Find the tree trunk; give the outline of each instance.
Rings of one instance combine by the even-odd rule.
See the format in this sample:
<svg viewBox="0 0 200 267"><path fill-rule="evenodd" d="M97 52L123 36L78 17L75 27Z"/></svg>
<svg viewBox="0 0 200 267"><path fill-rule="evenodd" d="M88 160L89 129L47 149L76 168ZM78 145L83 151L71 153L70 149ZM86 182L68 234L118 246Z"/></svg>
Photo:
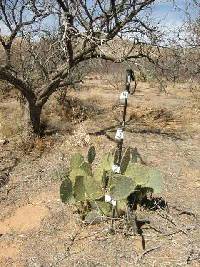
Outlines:
<svg viewBox="0 0 200 267"><path fill-rule="evenodd" d="M41 134L41 117L42 107L40 106L34 105L36 104L31 104L29 103L30 122L31 127L34 134L39 135Z"/></svg>
<svg viewBox="0 0 200 267"><path fill-rule="evenodd" d="M41 118L42 106L38 106L33 102L34 103L29 103L27 102L24 106L24 120L25 124L24 126L25 132L24 132L28 139L31 135L37 135L37 136L41 135Z"/></svg>

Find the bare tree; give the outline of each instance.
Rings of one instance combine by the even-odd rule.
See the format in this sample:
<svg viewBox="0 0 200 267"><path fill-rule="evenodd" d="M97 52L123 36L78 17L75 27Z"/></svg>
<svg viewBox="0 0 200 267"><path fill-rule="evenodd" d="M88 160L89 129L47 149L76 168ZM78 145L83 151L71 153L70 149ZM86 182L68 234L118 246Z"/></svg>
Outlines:
<svg viewBox="0 0 200 267"><path fill-rule="evenodd" d="M194 20L188 19L187 25L186 26L186 30L187 34L185 40L187 47L188 47L187 60L188 71L190 72L190 75L198 79L200 79L200 18L198 17ZM200 13L200 3L199 5L199 15Z"/></svg>
<svg viewBox="0 0 200 267"><path fill-rule="evenodd" d="M199 17L200 13L200 5L199 1L194 0L190 1L185 0L185 7L182 11L184 18L181 25L176 29L174 31L174 36L169 39L168 47L164 50L164 53L161 53L162 55L160 62L162 66L162 73L169 80L175 82L184 82L200 78L200 42L200 21Z"/></svg>
<svg viewBox="0 0 200 267"><path fill-rule="evenodd" d="M125 60L135 60L139 58L146 58L151 61L156 46L159 41L157 27L150 24L150 8L156 0L97 0L93 1L77 0L0 0L0 16L2 17L1 24L7 31L1 31L0 40L5 54L4 61L0 62L0 79L8 82L21 92L28 104L30 121L34 133L40 134L41 128L41 113L44 105L52 94L61 87L71 84L75 78L77 70L83 62L99 57L103 59L115 62L121 62ZM16 54L13 54L16 39L20 44L18 51L19 60L16 63ZM54 22L56 26L54 31L51 29Z"/></svg>

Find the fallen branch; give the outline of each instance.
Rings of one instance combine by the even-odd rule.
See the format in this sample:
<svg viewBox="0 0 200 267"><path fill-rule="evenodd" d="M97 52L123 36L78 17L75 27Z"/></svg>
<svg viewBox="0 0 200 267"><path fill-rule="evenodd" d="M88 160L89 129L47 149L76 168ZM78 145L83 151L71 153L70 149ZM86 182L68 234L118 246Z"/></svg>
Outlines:
<svg viewBox="0 0 200 267"><path fill-rule="evenodd" d="M137 263L141 260L142 260L143 257L151 252L152 252L160 248L162 246L156 246L158 247L154 247L146 250L139 256L138 255Z"/></svg>

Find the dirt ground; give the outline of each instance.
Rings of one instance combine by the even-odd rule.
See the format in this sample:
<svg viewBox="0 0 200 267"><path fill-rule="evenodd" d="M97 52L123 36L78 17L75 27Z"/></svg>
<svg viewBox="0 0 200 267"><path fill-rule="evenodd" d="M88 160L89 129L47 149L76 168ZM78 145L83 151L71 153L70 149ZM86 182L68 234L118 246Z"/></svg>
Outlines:
<svg viewBox="0 0 200 267"><path fill-rule="evenodd" d="M34 147L27 153L24 142L19 141L19 128L20 106L14 99L3 99L0 104L1 126L1 138L10 141L0 145L0 266L5 267L43 267L56 266L60 267L73 266L174 266L200 266L200 224L199 220L200 208L200 103L198 96L194 94L191 85L179 84L175 86L169 85L166 93L160 93L158 88L154 85L139 82L137 93L130 97L127 117L128 121L127 130L125 134L125 145L136 147L147 165L156 167L164 174L164 188L161 196L168 204L168 210L144 211L138 211L138 216L145 216L151 222L142 226L142 236L124 235L123 218L115 222L115 234L109 234L110 221L94 225L87 225L82 222L74 207L61 203L59 196L60 177L67 167L72 153L78 151L85 153L91 144L95 145L99 158L107 151L116 146L112 140L121 114L121 109L117 104L120 91L116 87L112 87L109 81L96 76L85 81L80 91L69 93L74 97L79 98L83 103L93 105L99 112L94 112L80 123L75 124L63 121L66 125L55 131L41 140L37 140ZM46 112L54 123L57 115L53 116L56 106L56 102L52 100ZM5 175L8 168L9 176Z"/></svg>

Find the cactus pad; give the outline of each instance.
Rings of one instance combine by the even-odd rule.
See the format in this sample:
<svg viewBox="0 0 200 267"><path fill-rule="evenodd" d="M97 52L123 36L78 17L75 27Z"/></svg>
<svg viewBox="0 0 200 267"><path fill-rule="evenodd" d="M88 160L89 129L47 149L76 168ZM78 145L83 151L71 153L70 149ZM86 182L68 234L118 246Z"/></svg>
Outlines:
<svg viewBox="0 0 200 267"><path fill-rule="evenodd" d="M134 192L136 185L134 181L134 180L129 177L124 176L124 175L115 174L110 178L109 185L109 189L111 197L115 200L120 200L127 199L128 196L133 192Z"/></svg>
<svg viewBox="0 0 200 267"><path fill-rule="evenodd" d="M120 169L121 169L121 173L124 174L127 168L130 161L130 152L131 150L129 146L125 151L123 156L122 159Z"/></svg>
<svg viewBox="0 0 200 267"><path fill-rule="evenodd" d="M62 181L60 188L60 197L62 201L62 202L67 203L72 202L73 198L73 195L72 184L71 180L67 177L68 178L64 178L66 179Z"/></svg>
<svg viewBox="0 0 200 267"><path fill-rule="evenodd" d="M70 165L70 169L72 170L78 168L79 168L79 166L84 162L84 158L80 153L76 153L71 156Z"/></svg>
<svg viewBox="0 0 200 267"><path fill-rule="evenodd" d="M128 166L126 171L125 174L127 177L131 177L135 182L137 186L138 185L144 187L152 188L153 192L156 193L160 193L161 191L163 180L163 178L159 171L151 168L147 166L136 163L130 163Z"/></svg>
<svg viewBox="0 0 200 267"><path fill-rule="evenodd" d="M92 164L95 158L96 154L95 147L93 146L91 146L88 151L88 156L87 154L88 162L88 163Z"/></svg>
<svg viewBox="0 0 200 267"><path fill-rule="evenodd" d="M76 176L75 182L73 190L74 190L74 196L77 202L78 201L84 201L86 198L85 189L84 180L84 176Z"/></svg>

